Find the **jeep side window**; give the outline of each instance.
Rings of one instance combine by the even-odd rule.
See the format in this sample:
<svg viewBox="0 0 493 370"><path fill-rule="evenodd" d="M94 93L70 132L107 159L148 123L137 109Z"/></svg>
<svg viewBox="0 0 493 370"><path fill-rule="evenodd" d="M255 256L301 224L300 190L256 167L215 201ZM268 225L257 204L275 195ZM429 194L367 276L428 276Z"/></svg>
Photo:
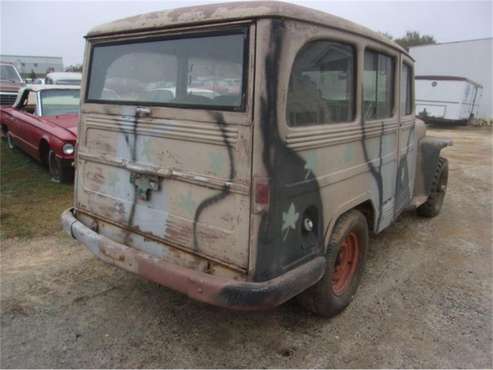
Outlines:
<svg viewBox="0 0 493 370"><path fill-rule="evenodd" d="M400 87L401 91L400 96L400 109L402 115L410 115L412 112L412 96L413 80L412 71L411 67L407 64L403 62L401 73L401 83Z"/></svg>
<svg viewBox="0 0 493 370"><path fill-rule="evenodd" d="M354 119L355 95L355 49L350 45L328 41L315 41L307 44L299 52L294 63L290 78L287 100L287 118L289 126L302 126L340 122L350 122Z"/></svg>
<svg viewBox="0 0 493 370"><path fill-rule="evenodd" d="M381 119L391 117L393 113L394 99L394 58L371 50L366 50L364 64L364 78L363 85L364 109L363 111L365 120Z"/></svg>

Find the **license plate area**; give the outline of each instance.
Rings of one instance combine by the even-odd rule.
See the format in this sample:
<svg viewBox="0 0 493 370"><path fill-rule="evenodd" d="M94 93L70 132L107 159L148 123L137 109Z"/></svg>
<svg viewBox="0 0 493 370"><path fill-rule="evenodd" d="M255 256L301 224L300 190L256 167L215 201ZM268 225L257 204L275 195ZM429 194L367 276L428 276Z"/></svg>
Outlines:
<svg viewBox="0 0 493 370"><path fill-rule="evenodd" d="M161 186L161 180L158 176L154 175L149 175L137 173L130 173L130 183L134 184L136 194L139 199L145 201L149 201L151 198L152 192L160 190Z"/></svg>

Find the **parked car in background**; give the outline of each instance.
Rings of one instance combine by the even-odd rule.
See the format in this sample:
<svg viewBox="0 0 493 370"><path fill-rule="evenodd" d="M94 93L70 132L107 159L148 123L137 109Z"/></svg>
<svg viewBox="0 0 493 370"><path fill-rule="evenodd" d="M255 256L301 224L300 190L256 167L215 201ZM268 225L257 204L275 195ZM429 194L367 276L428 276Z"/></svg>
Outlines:
<svg viewBox="0 0 493 370"><path fill-rule="evenodd" d="M15 101L20 87L23 86L24 82L21 77L16 68L13 64L7 63L0 63L0 106L11 106Z"/></svg>
<svg viewBox="0 0 493 370"><path fill-rule="evenodd" d="M45 80L44 84L63 85L74 85L72 86L78 85L80 86L82 74L81 73L75 72L52 72L47 74Z"/></svg>
<svg viewBox="0 0 493 370"><path fill-rule="evenodd" d="M35 85L40 85L45 84L45 78L37 78L31 83Z"/></svg>
<svg viewBox="0 0 493 370"><path fill-rule="evenodd" d="M467 124L471 122L477 115L483 87L478 83L464 77L437 75L422 75L415 77L416 93L416 111L418 116L427 123L444 123Z"/></svg>
<svg viewBox="0 0 493 370"><path fill-rule="evenodd" d="M0 107L0 118L1 130L7 138L7 142L10 149L19 148L43 163L48 165L49 171L54 181L70 181L73 177L73 164L79 117L80 101L80 88L76 86L31 85L20 89L16 103L11 107Z"/></svg>

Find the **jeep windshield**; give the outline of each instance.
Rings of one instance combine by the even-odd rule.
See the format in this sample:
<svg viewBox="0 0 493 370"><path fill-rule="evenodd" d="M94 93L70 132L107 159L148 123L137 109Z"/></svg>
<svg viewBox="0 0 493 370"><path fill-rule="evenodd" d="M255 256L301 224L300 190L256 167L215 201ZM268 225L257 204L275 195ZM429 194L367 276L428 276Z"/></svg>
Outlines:
<svg viewBox="0 0 493 370"><path fill-rule="evenodd" d="M43 116L50 116L74 113L78 115L80 110L79 106L80 94L80 90L76 89L69 89L65 90L59 89L54 90L45 90L41 91L41 108Z"/></svg>
<svg viewBox="0 0 493 370"><path fill-rule="evenodd" d="M92 51L86 101L116 104L160 105L175 107L230 110L244 110L247 34L247 28L198 35L182 36L171 38L112 43L96 44Z"/></svg>

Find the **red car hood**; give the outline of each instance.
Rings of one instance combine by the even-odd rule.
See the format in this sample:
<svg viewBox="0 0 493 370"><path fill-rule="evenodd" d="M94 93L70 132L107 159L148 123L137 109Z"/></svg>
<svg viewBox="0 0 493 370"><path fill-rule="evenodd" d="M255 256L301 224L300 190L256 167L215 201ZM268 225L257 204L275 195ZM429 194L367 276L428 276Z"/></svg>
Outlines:
<svg viewBox="0 0 493 370"><path fill-rule="evenodd" d="M65 129L71 133L77 139L77 128L79 120L79 114L62 114L64 115L49 116L45 116L42 118L60 127Z"/></svg>

